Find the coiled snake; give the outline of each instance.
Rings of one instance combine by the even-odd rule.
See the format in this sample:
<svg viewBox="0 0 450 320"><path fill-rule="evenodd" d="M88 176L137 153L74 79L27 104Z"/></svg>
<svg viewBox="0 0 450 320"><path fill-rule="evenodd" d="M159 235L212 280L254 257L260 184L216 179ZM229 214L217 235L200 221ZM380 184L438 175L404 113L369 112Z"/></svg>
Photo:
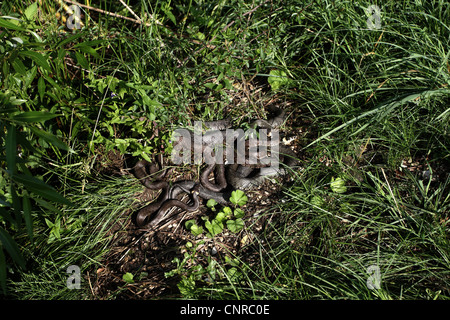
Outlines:
<svg viewBox="0 0 450 320"><path fill-rule="evenodd" d="M279 146L279 159L283 167L277 168L260 166L255 168L248 164L208 164L201 174L198 182L192 180L178 181L170 185L165 179L171 169L164 168L162 155L157 156L155 162L140 161L134 166L133 171L136 178L147 188L153 190L162 190L157 200L139 210L136 216L136 223L139 228L155 228L164 221L174 216L167 214L174 206L191 213L199 208L199 197L206 199L213 199L223 205L228 205L231 192L236 189L246 190L259 185L267 177L286 173L284 167L293 167L297 164L296 156L290 148L283 146ZM285 120L285 114L283 110L276 108L277 113L273 118L266 120L258 119L250 124L262 128L273 129L279 127ZM228 119L204 123L207 127L222 131L231 126ZM188 204L176 198L184 193L190 194L191 200ZM210 182L209 177L214 170L215 183Z"/></svg>

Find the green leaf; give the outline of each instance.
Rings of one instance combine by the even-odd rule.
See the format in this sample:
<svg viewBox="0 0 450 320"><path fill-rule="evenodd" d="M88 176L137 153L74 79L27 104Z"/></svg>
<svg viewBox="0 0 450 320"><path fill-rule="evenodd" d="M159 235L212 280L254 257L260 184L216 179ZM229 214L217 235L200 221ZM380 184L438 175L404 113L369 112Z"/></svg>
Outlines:
<svg viewBox="0 0 450 320"><path fill-rule="evenodd" d="M14 98L12 97L9 102L10 102L11 105L20 105L26 102L28 101L25 99L18 99L14 97Z"/></svg>
<svg viewBox="0 0 450 320"><path fill-rule="evenodd" d="M226 216L227 216L231 217L232 211L232 209L228 206L226 206L222 209Z"/></svg>
<svg viewBox="0 0 450 320"><path fill-rule="evenodd" d="M15 223L15 221L9 212L10 209L8 207L8 210L4 208L6 207L0 207L0 217L1 217L7 221L13 224Z"/></svg>
<svg viewBox="0 0 450 320"><path fill-rule="evenodd" d="M234 216L237 218L243 218L245 214L245 213L242 209L238 208L237 207L234 211Z"/></svg>
<svg viewBox="0 0 450 320"><path fill-rule="evenodd" d="M239 280L240 277L241 279L242 273L235 267L231 267L227 272L228 276L230 280L231 281L235 281Z"/></svg>
<svg viewBox="0 0 450 320"><path fill-rule="evenodd" d="M16 155L17 151L16 136L16 127L12 125L9 125L7 130L6 145L6 159L8 167L10 174L14 174L16 170Z"/></svg>
<svg viewBox="0 0 450 320"><path fill-rule="evenodd" d="M218 204L216 200L214 199L209 199L206 204L207 207L212 208Z"/></svg>
<svg viewBox="0 0 450 320"><path fill-rule="evenodd" d="M196 224L195 220L193 219L189 220L188 219L185 223L185 225L186 229L190 230L192 226Z"/></svg>
<svg viewBox="0 0 450 320"><path fill-rule="evenodd" d="M89 63L85 57L81 53L77 52L75 52L75 54L77 61L80 65L82 67L87 70L90 69Z"/></svg>
<svg viewBox="0 0 450 320"><path fill-rule="evenodd" d="M0 241L2 245L6 250L9 254L13 260L15 262L21 267L25 269L25 261L16 243L6 231L1 227L0 228Z"/></svg>
<svg viewBox="0 0 450 320"><path fill-rule="evenodd" d="M123 277L122 277L125 282L129 283L133 283L134 282L133 278L134 280L134 277L132 273L128 272L124 274Z"/></svg>
<svg viewBox="0 0 450 320"><path fill-rule="evenodd" d="M195 225L192 225L190 230L193 235L196 236L197 236L203 233L203 229L202 227L197 225L198 224L193 224Z"/></svg>
<svg viewBox="0 0 450 320"><path fill-rule="evenodd" d="M58 43L57 47L62 47L69 43L74 43L77 38L87 35L83 32L78 32L73 35L70 36L63 40L59 43Z"/></svg>
<svg viewBox="0 0 450 320"><path fill-rule="evenodd" d="M277 91L278 90L283 86L287 85L289 83L289 79L284 71L278 70L271 70L269 74L268 81L273 91Z"/></svg>
<svg viewBox="0 0 450 320"><path fill-rule="evenodd" d="M325 204L325 200L321 197L316 195L315 196L314 195L310 201L311 204L316 206L321 207Z"/></svg>
<svg viewBox="0 0 450 320"><path fill-rule="evenodd" d="M41 102L42 102L44 97L45 93L46 86L45 81L43 77L39 77L38 82L38 90Z"/></svg>
<svg viewBox="0 0 450 320"><path fill-rule="evenodd" d="M44 182L32 176L27 175L23 174L14 174L11 178L15 181L22 184L28 190L32 191L32 192L45 198L48 200L53 201L71 206L73 205L72 203L56 191L55 189Z"/></svg>
<svg viewBox="0 0 450 320"><path fill-rule="evenodd" d="M23 112L14 116L13 115L13 120L17 121L26 122L39 122L48 120L56 117L59 115L48 112L40 111L29 111L27 112Z"/></svg>
<svg viewBox="0 0 450 320"><path fill-rule="evenodd" d="M245 205L247 203L248 199L248 198L243 191L239 190L236 190L231 193L230 201L234 204L241 206Z"/></svg>
<svg viewBox="0 0 450 320"><path fill-rule="evenodd" d="M218 212L215 218L216 221L220 222L224 222L227 218L227 216L224 211L219 211L221 212Z"/></svg>
<svg viewBox="0 0 450 320"><path fill-rule="evenodd" d="M244 222L240 217L239 219L233 220L229 220L226 222L227 226L227 227L231 232L236 233L242 230L244 226Z"/></svg>
<svg viewBox="0 0 450 320"><path fill-rule="evenodd" d="M52 144L60 149L71 152L75 152L71 149L67 145L52 134L34 127L30 127L31 131L38 136L48 142Z"/></svg>
<svg viewBox="0 0 450 320"><path fill-rule="evenodd" d="M191 231L191 233L195 236L199 235L203 233L203 229L202 227L197 225L194 219L192 219L185 222L185 224L186 228ZM192 247L192 243L188 242L187 244L186 242L186 247Z"/></svg>
<svg viewBox="0 0 450 320"><path fill-rule="evenodd" d="M37 2L35 2L26 8L24 13L27 20L34 20L37 13Z"/></svg>
<svg viewBox="0 0 450 320"><path fill-rule="evenodd" d="M33 244L33 221L31 213L31 203L29 198L27 194L23 194L23 207L24 217L26 228L30 240Z"/></svg>
<svg viewBox="0 0 450 320"><path fill-rule="evenodd" d="M166 10L165 13L169 19L173 22L174 25L176 25L176 19L172 12L170 10Z"/></svg>
<svg viewBox="0 0 450 320"><path fill-rule="evenodd" d="M222 222L217 221L217 220L213 219L211 222L208 220L205 222L205 226L206 228L212 236L214 236L222 232L224 227Z"/></svg>
<svg viewBox="0 0 450 320"><path fill-rule="evenodd" d="M338 193L344 193L347 191L347 187L345 185L345 180L339 177L336 178L336 180L333 176L330 185L332 191Z"/></svg>
<svg viewBox="0 0 450 320"><path fill-rule="evenodd" d="M26 68L21 59L14 59L14 62L13 60L12 65L14 69L16 72L17 73L22 74L20 75L25 75L26 73Z"/></svg>
<svg viewBox="0 0 450 320"><path fill-rule="evenodd" d="M35 51L23 51L19 52L19 56L20 55L30 58L38 65L44 69L48 70L46 71L51 71L50 65L49 65L46 57L40 53L39 53Z"/></svg>
<svg viewBox="0 0 450 320"><path fill-rule="evenodd" d="M80 48L80 50L91 55L96 58L100 59L101 58L100 56L95 49L89 46L85 45L79 45L81 46L76 46Z"/></svg>
<svg viewBox="0 0 450 320"><path fill-rule="evenodd" d="M4 295L6 295L6 261L2 246L0 246L0 285L2 289Z"/></svg>
<svg viewBox="0 0 450 320"><path fill-rule="evenodd" d="M54 224L53 222L46 218L44 218L46 223L49 228L53 228Z"/></svg>
<svg viewBox="0 0 450 320"><path fill-rule="evenodd" d="M27 30L13 23L2 18L0 18L0 27L2 27L8 29L16 30L21 31L25 31Z"/></svg>

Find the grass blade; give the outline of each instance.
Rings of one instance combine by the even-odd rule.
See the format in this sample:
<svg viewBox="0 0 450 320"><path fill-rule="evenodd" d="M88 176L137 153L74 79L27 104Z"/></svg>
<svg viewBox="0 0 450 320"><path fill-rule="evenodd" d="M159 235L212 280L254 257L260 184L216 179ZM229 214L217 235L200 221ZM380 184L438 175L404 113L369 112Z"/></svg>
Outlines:
<svg viewBox="0 0 450 320"><path fill-rule="evenodd" d="M33 221L31 213L31 203L29 198L27 194L24 194L23 199L23 206L24 218L27 232L31 242L33 243Z"/></svg>
<svg viewBox="0 0 450 320"><path fill-rule="evenodd" d="M6 250L15 262L21 267L25 269L25 261L16 243L6 231L1 227L0 228L0 241L2 245Z"/></svg>

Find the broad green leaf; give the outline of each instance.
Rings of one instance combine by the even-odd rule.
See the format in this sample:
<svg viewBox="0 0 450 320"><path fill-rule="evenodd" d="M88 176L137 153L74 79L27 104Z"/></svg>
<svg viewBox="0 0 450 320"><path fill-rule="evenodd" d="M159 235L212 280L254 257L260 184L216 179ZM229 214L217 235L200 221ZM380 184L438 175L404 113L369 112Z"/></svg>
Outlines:
<svg viewBox="0 0 450 320"><path fill-rule="evenodd" d="M242 273L235 267L231 267L227 272L228 276L230 280L231 281L235 281L239 280L240 277L241 279Z"/></svg>
<svg viewBox="0 0 450 320"><path fill-rule="evenodd" d="M193 219L189 220L188 219L185 223L185 225L186 229L191 230L191 227L196 224L195 220Z"/></svg>
<svg viewBox="0 0 450 320"><path fill-rule="evenodd" d="M270 72L270 76L268 77L268 81L273 91L277 91L278 90L283 86L287 85L289 83L289 79L284 71L278 70L271 70Z"/></svg>
<svg viewBox="0 0 450 320"><path fill-rule="evenodd" d="M234 204L241 206L245 205L247 203L248 199L248 198L243 191L239 190L236 190L231 193L230 201Z"/></svg>
<svg viewBox="0 0 450 320"><path fill-rule="evenodd" d="M197 236L203 233L203 229L202 227L197 225L198 224L193 224L195 225L192 225L190 229L191 233L195 236Z"/></svg>
<svg viewBox="0 0 450 320"><path fill-rule="evenodd" d="M42 102L44 97L45 93L46 86L45 81L43 77L39 77L38 82L38 90L40 98L41 103Z"/></svg>
<svg viewBox="0 0 450 320"><path fill-rule="evenodd" d="M53 201L71 206L73 204L55 190L55 189L44 182L32 176L27 175L23 174L16 174L12 176L13 180L24 185L26 189L51 201Z"/></svg>
<svg viewBox="0 0 450 320"><path fill-rule="evenodd" d="M27 19L30 20L34 20L37 13L37 2L35 2L26 8L24 13Z"/></svg>
<svg viewBox="0 0 450 320"><path fill-rule="evenodd" d="M10 104L15 105L20 105L28 101L24 99L18 99L14 97L15 98L11 98L9 102Z"/></svg>
<svg viewBox="0 0 450 320"><path fill-rule="evenodd" d="M26 72L24 76L23 90L25 90L29 88L32 82L36 76L37 72L37 66L34 66Z"/></svg>
<svg viewBox="0 0 450 320"><path fill-rule="evenodd" d="M22 51L18 53L21 55L30 58L39 66L47 70L47 71L51 71L50 65L49 65L46 57L40 53L39 53L35 51Z"/></svg>
<svg viewBox="0 0 450 320"><path fill-rule="evenodd" d="M218 204L216 200L214 199L209 199L207 202L206 206L213 209L215 205L216 206Z"/></svg>
<svg viewBox="0 0 450 320"><path fill-rule="evenodd" d="M45 200L38 198L34 198L33 200L40 206L41 206L46 209L50 211L52 211L58 214L62 215L62 214L61 210L60 210L49 202Z"/></svg>
<svg viewBox="0 0 450 320"><path fill-rule="evenodd" d="M84 52L89 54L96 58L100 59L100 56L95 49L91 47L86 45L81 45L83 46L79 46L79 49Z"/></svg>
<svg viewBox="0 0 450 320"><path fill-rule="evenodd" d="M4 207L0 207L0 217L1 217L5 220L9 222L14 224L15 222L15 221L11 215L9 211L9 210Z"/></svg>
<svg viewBox="0 0 450 320"><path fill-rule="evenodd" d="M16 30L21 31L25 31L27 30L5 19L1 18L0 19L0 27L2 27L8 29Z"/></svg>
<svg viewBox="0 0 450 320"><path fill-rule="evenodd" d="M236 233L243 229L244 225L244 221L240 218L239 219L233 220L229 220L226 222L227 226L227 227L231 232Z"/></svg>
<svg viewBox="0 0 450 320"><path fill-rule="evenodd" d="M27 74L26 73L26 68L21 59L14 59L14 62L13 60L12 65L16 73L23 75Z"/></svg>
<svg viewBox="0 0 450 320"><path fill-rule="evenodd" d="M77 39L77 38L87 35L83 32L79 32L75 34L74 34L63 40L56 46L58 47L62 47L67 44L71 42L75 42L73 41Z"/></svg>
<svg viewBox="0 0 450 320"><path fill-rule="evenodd" d="M16 184L12 183L10 183L9 187L10 191L10 195L12 199L13 212L15 217L15 221L18 226L20 226L22 218L20 213L21 213L22 208L21 207L21 203L18 195L16 189Z"/></svg>
<svg viewBox="0 0 450 320"><path fill-rule="evenodd" d="M314 195L310 201L311 204L315 206L321 207L325 204L325 200L321 197L316 195L315 196Z"/></svg>
<svg viewBox="0 0 450 320"><path fill-rule="evenodd" d="M39 111L27 111L29 112L24 112L13 116L13 120L17 121L26 122L39 122L48 120L57 117L58 115L49 112Z"/></svg>
<svg viewBox="0 0 450 320"><path fill-rule="evenodd" d="M52 144L60 149L71 152L73 152L74 151L70 148L63 142L55 136L52 134L39 129L34 127L30 127L31 131L38 136L48 142Z"/></svg>
<svg viewBox="0 0 450 320"><path fill-rule="evenodd" d="M90 69L89 63L85 57L80 53L79 52L75 52L75 54L78 64L85 69Z"/></svg>
<svg viewBox="0 0 450 320"><path fill-rule="evenodd" d="M6 141L6 160L8 168L10 174L14 174L16 170L16 156L17 152L16 135L16 127L12 125L9 125L8 127Z"/></svg>
<svg viewBox="0 0 450 320"><path fill-rule="evenodd" d="M226 220L227 216L224 211L219 211L216 216L215 219L216 220L219 222L224 222Z"/></svg>
<svg viewBox="0 0 450 320"><path fill-rule="evenodd" d="M216 221L218 220L214 219L210 222L208 219L205 223L205 226L212 236L214 236L222 232L224 227L222 222Z"/></svg>
<svg viewBox="0 0 450 320"><path fill-rule="evenodd" d="M239 208L236 208L234 211L234 216L237 218L243 218L245 214L243 210Z"/></svg>
<svg viewBox="0 0 450 320"><path fill-rule="evenodd" d="M17 182L22 184L28 187L31 187L36 189L51 190L55 190L53 187L47 184L43 181L32 176L27 175L18 173L20 174L16 174L12 175L12 179Z"/></svg>
<svg viewBox="0 0 450 320"><path fill-rule="evenodd" d="M25 268L25 261L21 253L17 244L5 230L1 227L0 228L0 241L13 260L13 261L17 263L20 267Z"/></svg>
<svg viewBox="0 0 450 320"><path fill-rule="evenodd" d="M53 222L46 218L45 217L45 221L47 225L49 228L53 228L54 224Z"/></svg>
<svg viewBox="0 0 450 320"><path fill-rule="evenodd" d="M134 277L132 273L128 272L124 274L123 277L122 277L125 282L129 283L133 283L134 281Z"/></svg>
<svg viewBox="0 0 450 320"><path fill-rule="evenodd" d="M24 217L26 228L30 241L33 243L33 221L31 211L31 203L29 198L27 194L23 194L23 209Z"/></svg>
<svg viewBox="0 0 450 320"><path fill-rule="evenodd" d="M67 199L59 193L57 191L44 189L39 189L29 188L29 190L36 194L41 196L48 200L56 202L70 206L74 205Z"/></svg>
<svg viewBox="0 0 450 320"><path fill-rule="evenodd" d="M176 19L172 12L168 9L164 10L164 12L169 19L171 20L174 25L176 25Z"/></svg>

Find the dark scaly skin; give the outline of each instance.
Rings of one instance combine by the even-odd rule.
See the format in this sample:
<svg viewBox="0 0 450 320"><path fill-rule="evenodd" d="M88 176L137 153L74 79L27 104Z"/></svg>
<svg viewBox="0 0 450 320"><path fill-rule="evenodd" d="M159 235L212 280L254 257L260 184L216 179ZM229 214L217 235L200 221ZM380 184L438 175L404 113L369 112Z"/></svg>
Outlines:
<svg viewBox="0 0 450 320"><path fill-rule="evenodd" d="M161 194L156 202L150 204L143 208L137 213L136 222L139 227L151 228L155 228L163 221L167 220L174 215L168 215L169 210L174 207L178 207L186 211L191 212L197 210L199 203L198 197L205 199L213 199L223 205L228 205L231 192L223 192L229 184L235 189L240 189L245 190L258 185L268 176L272 176L286 173L285 167L292 167L296 165L295 154L288 147L280 147L279 153L281 166L279 169L266 168L262 165L251 166L247 161L244 165L236 164L227 166L225 171L225 164L208 164L206 168L202 173L200 177L200 185L194 181L180 181L175 183L171 188L167 181L163 180L168 170L163 168L162 156L158 157L158 164L139 161L134 168L134 174L144 186L152 190L162 189ZM251 123L251 126L272 129L281 126L285 119L285 112L280 109L270 110L276 114L273 118L266 120L258 119ZM224 130L229 127L231 122L228 120L220 120L206 123L207 128L218 130ZM190 205L180 200L176 199L177 195L184 192L192 195L193 203ZM215 183L209 182L209 175L216 168ZM147 174L146 166L149 166L150 174ZM265 145L270 146L270 142ZM248 140L246 143L248 148ZM226 171L227 179L225 176Z"/></svg>

